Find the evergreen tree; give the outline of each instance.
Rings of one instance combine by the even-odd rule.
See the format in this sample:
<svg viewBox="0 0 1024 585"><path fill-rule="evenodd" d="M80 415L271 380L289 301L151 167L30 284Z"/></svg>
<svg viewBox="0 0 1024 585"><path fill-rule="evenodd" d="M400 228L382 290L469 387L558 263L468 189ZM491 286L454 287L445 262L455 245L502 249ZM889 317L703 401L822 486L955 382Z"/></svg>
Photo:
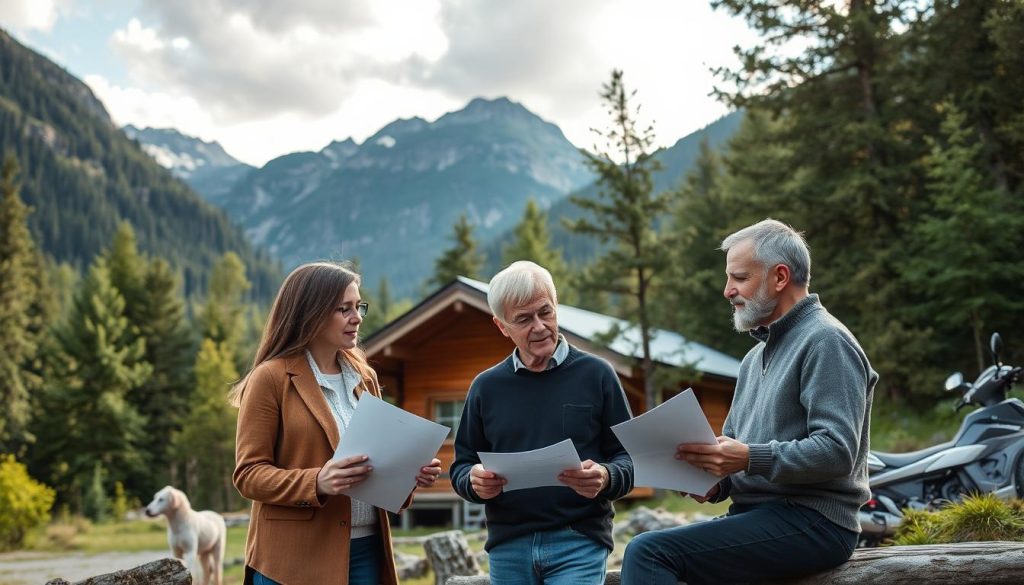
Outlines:
<svg viewBox="0 0 1024 585"><path fill-rule="evenodd" d="M30 211L18 195L17 164L11 156L5 160L0 181L0 296L0 394L0 452L17 454L33 440L29 430L30 412L30 393L39 388L40 378L32 371L31 364L36 358L38 347L38 335L32 333L33 326L38 330L39 315L31 312L33 300L39 292L34 282L42 268L38 263L38 257L26 221Z"/></svg>
<svg viewBox="0 0 1024 585"><path fill-rule="evenodd" d="M462 213L454 225L452 237L453 245L438 258L435 263L435 273L429 284L444 286L459 276L471 278L480 278L480 271L484 264L485 259L476 240L473 235L473 227L469 222L466 216Z"/></svg>
<svg viewBox="0 0 1024 585"><path fill-rule="evenodd" d="M360 328L360 336L365 339L387 324L411 309L414 304L408 299L394 300L391 296L389 283L386 277L381 277L376 293L368 288L360 289L363 300L369 303L370 309Z"/></svg>
<svg viewBox="0 0 1024 585"><path fill-rule="evenodd" d="M548 217L531 197L527 203L522 220L513 230L515 240L507 245L502 252L503 262L506 266L518 260L529 260L545 268L551 273L559 294L559 301L570 305L575 303L574 286L560 249L552 247L550 234L548 228Z"/></svg>
<svg viewBox="0 0 1024 585"><path fill-rule="evenodd" d="M128 222L121 221L110 248L104 251L103 255L106 260L112 285L119 291L125 301L125 315L128 319L130 324L137 330L141 325L142 320L139 314L145 294L146 261L139 253L134 230Z"/></svg>
<svg viewBox="0 0 1024 585"><path fill-rule="evenodd" d="M204 338L195 362L196 388L191 410L173 441L175 454L185 465L185 485L194 505L222 510L234 509L240 502L231 481L234 464L235 434L237 411L226 399L230 387L239 377L234 364L234 350L223 343Z"/></svg>
<svg viewBox="0 0 1024 585"><path fill-rule="evenodd" d="M814 254L813 287L822 294L830 309L858 336L882 376L880 394L907 395L913 387L934 384L934 371L922 363L933 348L926 324L914 320L909 307L913 300L899 284L901 251L911 224L925 206L924 179L915 145L928 105L908 98L917 92L908 68L908 36L895 33L911 21L915 3L908 0L858 0L848 3L821 4L787 0L744 1L716 0L712 3L746 19L763 40L758 45L738 51L742 67L718 72L733 90L718 92L731 106L761 111L776 120L770 127L770 140L759 144L780 154L774 167L742 163L737 166L749 175L737 182L762 185L765 189L744 202L745 209L783 221L804 232ZM774 185L764 179L764 173L783 178Z"/></svg>
<svg viewBox="0 0 1024 585"><path fill-rule="evenodd" d="M195 343L187 324L179 279L165 260L157 259L150 262L144 275L143 287L144 293L135 311L140 335L145 341L145 360L152 368L152 373L145 383L131 394L132 402L147 422L147 434L144 442L151 472L126 485L130 494L148 494L175 479L171 448L171 440L174 432L181 428L190 406L190 398L195 385L192 367L195 361Z"/></svg>
<svg viewBox="0 0 1024 585"><path fill-rule="evenodd" d="M604 253L595 260L587 280L581 283L580 289L603 291L617 296L619 315L637 329L643 358L641 364L645 379L645 407L650 410L656 406L659 398L655 373L655 363L651 354L652 318L651 297L656 280L668 263L659 241L656 226L660 218L669 208L669 193L654 194L651 174L661 167L650 151L654 138L652 127L642 130L636 127L639 108L634 109L630 101L635 93L628 93L622 81L622 71L612 71L611 81L603 86L601 96L612 122L606 132L596 132L604 144L595 146L595 153L583 151L589 165L598 175L599 197L594 200L571 195L571 201L591 215L565 224L571 231L596 237L603 243L611 243Z"/></svg>
<svg viewBox="0 0 1024 585"><path fill-rule="evenodd" d="M206 301L198 312L198 321L200 333L203 339L207 339L230 350L233 362L238 370L245 369L244 360L251 352L247 352L247 306L245 302L246 294L251 286L246 276L246 269L239 257L232 252L228 252L215 264L211 274Z"/></svg>
<svg viewBox="0 0 1024 585"><path fill-rule="evenodd" d="M666 252L672 260L664 280L671 285L660 288L657 297L658 321L671 330L681 333L687 338L736 356L744 355L753 342L749 336L736 334L732 326L731 307L722 294L725 258L719 247L723 238L731 232L736 213L722 189L722 162L704 140L694 168L674 195L672 218L666 229Z"/></svg>
<svg viewBox="0 0 1024 585"><path fill-rule="evenodd" d="M1006 325L1003 319L1024 313L1024 300L1019 293L1024 277L1024 267L1019 258L1024 230L1024 214L1019 201L1000 186L1004 181L987 173L992 167L985 162L985 145L978 132L966 125L966 114L947 103L943 141L933 140L932 155L928 162L929 189L933 195L933 208L914 229L911 252L906 255L904 279L915 290L919 291L924 300L914 306L923 318L931 319L938 329L966 342L963 347L973 346L979 372L988 365L987 331Z"/></svg>
<svg viewBox="0 0 1024 585"><path fill-rule="evenodd" d="M152 369L144 360L144 341L131 335L127 319L124 315L124 299L111 283L104 258L97 258L76 291L69 317L55 332L56 356L49 363L41 405L37 459L43 462L60 495L81 510L83 491L92 483L96 465L102 466L110 487L117 481L126 483L133 477L146 473L142 448L143 419L127 399L128 395L146 381Z"/></svg>

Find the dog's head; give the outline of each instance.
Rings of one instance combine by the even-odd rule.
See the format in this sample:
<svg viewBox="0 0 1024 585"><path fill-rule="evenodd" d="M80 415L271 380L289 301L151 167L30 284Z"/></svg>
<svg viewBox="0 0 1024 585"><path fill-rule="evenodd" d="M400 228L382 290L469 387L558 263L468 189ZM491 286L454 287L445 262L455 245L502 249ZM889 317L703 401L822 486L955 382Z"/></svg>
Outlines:
<svg viewBox="0 0 1024 585"><path fill-rule="evenodd" d="M180 491L171 486L166 486L154 495L154 499L145 507L145 514L150 517L155 517L161 514L173 514L174 511L179 508L184 498L184 494Z"/></svg>

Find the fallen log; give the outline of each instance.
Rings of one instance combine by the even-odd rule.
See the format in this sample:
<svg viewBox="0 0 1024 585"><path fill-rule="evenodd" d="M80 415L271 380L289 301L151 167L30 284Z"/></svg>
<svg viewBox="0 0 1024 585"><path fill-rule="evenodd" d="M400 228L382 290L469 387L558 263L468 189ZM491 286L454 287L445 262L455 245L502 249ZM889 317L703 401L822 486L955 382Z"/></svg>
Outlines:
<svg viewBox="0 0 1024 585"><path fill-rule="evenodd" d="M169 558L164 558L129 569L95 576L72 584L63 579L56 579L47 581L46 585L136 585L149 584L174 585L192 585L191 574L180 560Z"/></svg>
<svg viewBox="0 0 1024 585"><path fill-rule="evenodd" d="M833 570L798 579L775 582L765 585L917 585L921 583L942 583L946 585L1019 585L1024 583L1024 542L974 542L939 545L899 546L856 550L849 561ZM467 577L451 577L445 585L489 585L488 575ZM619 571L608 571L604 585L620 585Z"/></svg>

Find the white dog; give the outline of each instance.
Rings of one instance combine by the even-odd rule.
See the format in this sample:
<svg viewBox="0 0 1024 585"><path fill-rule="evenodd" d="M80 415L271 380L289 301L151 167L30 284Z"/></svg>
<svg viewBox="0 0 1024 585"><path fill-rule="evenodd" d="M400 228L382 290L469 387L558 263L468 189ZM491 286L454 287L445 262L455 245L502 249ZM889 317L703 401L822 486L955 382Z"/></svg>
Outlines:
<svg viewBox="0 0 1024 585"><path fill-rule="evenodd" d="M212 511L197 512L192 509L189 500L183 492L170 486L166 486L155 494L153 501L145 509L146 515L152 517L164 514L168 521L168 540L173 557L183 560L192 577L192 582L196 585L222 585L223 563L226 541L226 524L222 516Z"/></svg>

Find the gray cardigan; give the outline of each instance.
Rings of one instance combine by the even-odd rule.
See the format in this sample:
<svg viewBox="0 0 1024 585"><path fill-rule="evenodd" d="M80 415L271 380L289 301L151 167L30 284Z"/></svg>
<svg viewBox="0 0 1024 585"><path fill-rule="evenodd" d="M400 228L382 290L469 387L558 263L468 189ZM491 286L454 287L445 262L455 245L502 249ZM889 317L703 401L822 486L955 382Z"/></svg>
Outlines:
<svg viewBox="0 0 1024 585"><path fill-rule="evenodd" d="M869 422L873 390L878 378L854 336L820 304L817 294L811 294L797 303L784 316L770 325L750 332L759 342L743 359L732 404L722 433L750 446L748 470L732 474L723 481L716 502L731 496L735 503L748 504L783 499L814 509L836 524L859 533L858 509L869 497L866 460L869 449Z"/></svg>

